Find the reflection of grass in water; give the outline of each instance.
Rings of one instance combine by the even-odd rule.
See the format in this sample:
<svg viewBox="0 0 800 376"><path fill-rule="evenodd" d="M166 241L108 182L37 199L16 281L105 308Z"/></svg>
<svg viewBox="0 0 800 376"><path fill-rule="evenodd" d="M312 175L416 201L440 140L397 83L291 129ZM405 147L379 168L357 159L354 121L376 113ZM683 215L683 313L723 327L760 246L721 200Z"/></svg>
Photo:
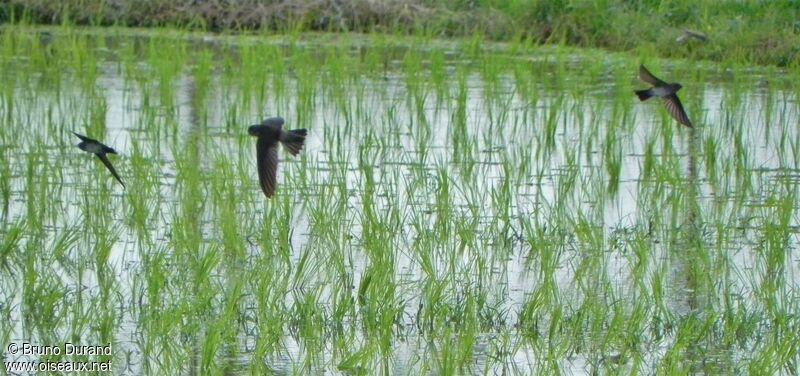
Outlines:
<svg viewBox="0 0 800 376"><path fill-rule="evenodd" d="M685 77L681 97L699 128L696 142L655 103L638 104L632 94L638 61L560 48L547 54L518 41L488 53L475 38L426 50L406 48L388 37L363 37L367 47L350 48L347 42L317 46L297 34L281 45L240 37L213 45L157 34L155 38L110 40L68 29L52 34L59 43L39 43L32 33L10 30L2 35L4 80L0 80L0 116L11 125L0 128L0 197L6 207L0 228L0 268L22 278L0 277L4 291L21 291L0 304L38 340L56 343L66 338L119 343L118 361L128 343L142 371L190 366L205 373L227 370L261 373L287 366L312 372L336 367L343 372L386 371L403 346L425 339L411 351L410 371L471 372L477 363L489 370L509 365L542 374L566 370L575 356L608 373L622 369L727 371L772 358L784 364L793 357L769 355L792 348L793 336L736 350L738 344L791 331L791 249L796 188L789 169L779 174L754 168L760 160L753 127L775 121L782 140L757 133L790 168L797 165L791 115L758 115L755 126L747 117L748 89L755 81L743 77L721 89L722 124L712 124L699 89L714 82L713 72L691 76L696 67L674 63L668 77ZM283 115L289 128L310 128L306 150L295 158L282 151L277 196L265 200L256 181L254 141L244 127L270 115ZM112 158L129 188L122 191L95 157L78 151L69 130L85 131L114 145L121 154ZM109 75L122 77L124 118L103 84ZM16 327L0 323L0 337L18 338ZM766 90L772 111L783 106L770 85ZM687 155L693 156L697 182L689 182ZM8 56L30 56L28 65ZM415 40L436 43L424 34Z"/></svg>

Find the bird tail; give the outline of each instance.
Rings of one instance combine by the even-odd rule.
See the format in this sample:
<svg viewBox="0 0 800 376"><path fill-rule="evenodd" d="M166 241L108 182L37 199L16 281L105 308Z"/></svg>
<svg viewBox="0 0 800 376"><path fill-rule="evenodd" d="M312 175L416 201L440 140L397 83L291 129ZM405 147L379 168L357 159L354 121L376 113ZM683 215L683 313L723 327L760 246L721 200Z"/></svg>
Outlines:
<svg viewBox="0 0 800 376"><path fill-rule="evenodd" d="M287 132L282 135L281 142L288 152L294 156L295 156L302 150L307 133L307 129L295 129Z"/></svg>
<svg viewBox="0 0 800 376"><path fill-rule="evenodd" d="M653 96L653 95L650 89L645 89L647 90L635 90L635 93L641 101L647 100L648 99Z"/></svg>

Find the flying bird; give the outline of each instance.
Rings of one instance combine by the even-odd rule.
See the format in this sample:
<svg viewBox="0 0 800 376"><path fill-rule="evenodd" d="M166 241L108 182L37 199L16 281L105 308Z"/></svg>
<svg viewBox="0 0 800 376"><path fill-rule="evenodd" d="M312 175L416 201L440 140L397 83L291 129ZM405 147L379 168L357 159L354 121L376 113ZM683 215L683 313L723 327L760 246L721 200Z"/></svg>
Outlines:
<svg viewBox="0 0 800 376"><path fill-rule="evenodd" d="M257 165L260 185L263 192L268 199L274 194L277 178L278 156L278 143L280 142L283 146L291 155L295 156L300 152L304 145L305 138L307 134L307 129L297 129L286 131L282 129L284 123L284 119L280 117L266 118L262 123L250 126L247 132L252 136L257 137L256 147L257 153Z"/></svg>
<svg viewBox="0 0 800 376"><path fill-rule="evenodd" d="M642 65L640 65L639 75L640 79L653 85L653 88L642 90L635 90L635 93L642 102L654 96L661 98L667 110L672 117L680 123L690 128L693 127L679 99L676 94L683 86L678 83L668 83L661 80L653 75Z"/></svg>
<svg viewBox="0 0 800 376"><path fill-rule="evenodd" d="M106 155L107 153L116 154L118 153L112 148L98 141L77 133L75 132L71 132L83 141L76 145L82 150L96 155L121 185L125 188L125 186L118 174Z"/></svg>

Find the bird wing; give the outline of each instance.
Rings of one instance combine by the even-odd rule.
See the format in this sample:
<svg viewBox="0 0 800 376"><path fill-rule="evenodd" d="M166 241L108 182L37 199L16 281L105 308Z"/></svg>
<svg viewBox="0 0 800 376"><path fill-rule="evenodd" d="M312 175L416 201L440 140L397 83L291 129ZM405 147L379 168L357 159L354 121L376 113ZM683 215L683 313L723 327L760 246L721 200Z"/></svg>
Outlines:
<svg viewBox="0 0 800 376"><path fill-rule="evenodd" d="M671 116L680 123L692 129L692 125L677 95L675 93L662 97L664 105Z"/></svg>
<svg viewBox="0 0 800 376"><path fill-rule="evenodd" d="M108 158L105 154L96 154L97 156L103 163L116 179L125 189L125 186L115 169Z"/></svg>
<svg viewBox="0 0 800 376"><path fill-rule="evenodd" d="M77 133L73 131L72 133L83 141L86 142L99 142L96 140L92 139L88 137Z"/></svg>
<svg viewBox="0 0 800 376"><path fill-rule="evenodd" d="M260 186L266 197L271 197L274 193L276 185L278 160L277 143L268 141L265 137L259 137L256 145L257 151L257 164Z"/></svg>
<svg viewBox="0 0 800 376"><path fill-rule="evenodd" d="M667 83L661 80L656 77L646 69L644 65L640 65L639 76L642 80L651 84L655 86L660 86L667 85Z"/></svg>

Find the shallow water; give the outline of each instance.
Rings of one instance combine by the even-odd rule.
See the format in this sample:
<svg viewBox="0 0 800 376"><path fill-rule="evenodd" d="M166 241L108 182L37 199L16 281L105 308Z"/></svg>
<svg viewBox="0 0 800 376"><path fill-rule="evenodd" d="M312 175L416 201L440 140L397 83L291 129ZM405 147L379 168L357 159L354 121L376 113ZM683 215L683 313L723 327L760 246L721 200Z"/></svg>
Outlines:
<svg viewBox="0 0 800 376"><path fill-rule="evenodd" d="M460 46L350 46L310 40L296 43L253 37L192 40L157 34L135 37L94 30L79 32L5 29L1 115L3 204L0 306L8 320L0 326L3 342L114 344L115 373L211 373L272 373L511 374L681 370L718 373L739 371L792 342L790 334L771 348L759 340L796 326L797 244L798 98L782 72L674 63L646 63L663 78L680 80L685 88L679 94L696 128L691 131L671 120L657 100L639 103L630 90L647 86L635 78L639 62L622 56L548 48L471 53ZM254 142L245 127L274 114L286 118L286 128L308 128L305 150L296 159L281 151L277 197L266 201L257 184ZM95 158L78 150L72 130L100 139L120 152L111 158L128 187L124 191ZM6 360L37 360L5 354Z"/></svg>

